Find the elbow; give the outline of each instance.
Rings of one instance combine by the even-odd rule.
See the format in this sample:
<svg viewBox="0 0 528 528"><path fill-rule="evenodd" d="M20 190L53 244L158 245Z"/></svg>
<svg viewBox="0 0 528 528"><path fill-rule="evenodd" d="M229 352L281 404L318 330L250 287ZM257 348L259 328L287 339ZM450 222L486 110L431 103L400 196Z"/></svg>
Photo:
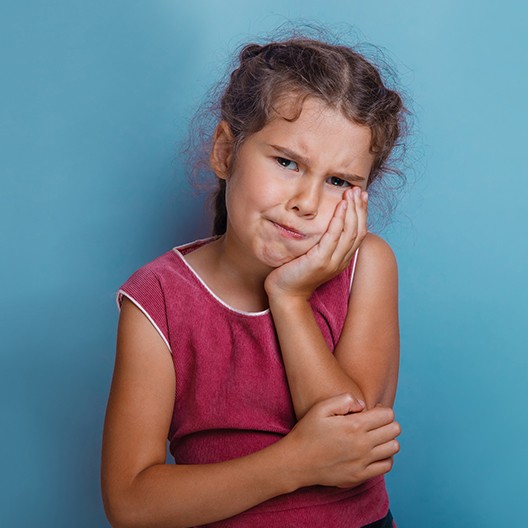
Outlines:
<svg viewBox="0 0 528 528"><path fill-rule="evenodd" d="M365 407L367 409L371 409L379 405L386 407L392 408L394 403L394 391L385 384L378 383L376 387L363 387L362 393L364 397ZM358 386L358 388L362 388Z"/></svg>
<svg viewBox="0 0 528 528"><path fill-rule="evenodd" d="M139 489L131 484L126 489L114 490L110 491L103 488L102 496L104 509L105 514L112 528L143 528L146 526L169 526L158 518L154 518L154 511L145 502L146 498L142 497ZM170 524L171 528L189 528L189 524L185 524L179 519L171 519Z"/></svg>
<svg viewBox="0 0 528 528"><path fill-rule="evenodd" d="M112 528L128 528L133 525L130 523L129 516L125 508L115 499L111 499L107 496L103 495L103 499L104 511L107 518Z"/></svg>
<svg viewBox="0 0 528 528"><path fill-rule="evenodd" d="M140 520L137 516L130 512L130 510L126 511L116 507L114 504L110 507L105 507L105 513L108 520L112 528L138 528L146 526L146 524Z"/></svg>
<svg viewBox="0 0 528 528"><path fill-rule="evenodd" d="M130 497L130 493L123 491L116 491L112 492L103 489L102 497L105 514L112 528L133 528L145 526L144 519L140 518L139 513L134 507L134 501Z"/></svg>
<svg viewBox="0 0 528 528"><path fill-rule="evenodd" d="M393 408L395 396L393 392L389 391L383 391L378 394L370 394L365 396L365 400L366 408L369 409L373 408L377 405L381 405L389 408Z"/></svg>
<svg viewBox="0 0 528 528"><path fill-rule="evenodd" d="M381 405L389 408L393 408L395 400L397 385L397 379L393 376L392 378L381 380L376 383L366 387L361 387L365 390L362 391L365 397L364 401L367 409L371 409L377 405Z"/></svg>

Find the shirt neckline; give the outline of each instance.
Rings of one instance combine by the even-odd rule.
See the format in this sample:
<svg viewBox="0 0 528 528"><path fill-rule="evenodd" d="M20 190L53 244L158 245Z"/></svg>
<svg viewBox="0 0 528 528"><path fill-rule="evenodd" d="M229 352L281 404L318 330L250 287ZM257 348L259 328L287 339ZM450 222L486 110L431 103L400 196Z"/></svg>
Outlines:
<svg viewBox="0 0 528 528"><path fill-rule="evenodd" d="M218 238L220 236L212 236L210 237L202 238L186 244L175 246L172 250L180 259L184 265L197 280L211 297L222 306L232 312L242 315L252 317L258 317L267 315L271 312L269 308L262 311L252 312L241 310L233 307L224 301L216 294L209 287L194 269L189 264L184 257L184 255L181 251L195 245L199 247L208 243Z"/></svg>

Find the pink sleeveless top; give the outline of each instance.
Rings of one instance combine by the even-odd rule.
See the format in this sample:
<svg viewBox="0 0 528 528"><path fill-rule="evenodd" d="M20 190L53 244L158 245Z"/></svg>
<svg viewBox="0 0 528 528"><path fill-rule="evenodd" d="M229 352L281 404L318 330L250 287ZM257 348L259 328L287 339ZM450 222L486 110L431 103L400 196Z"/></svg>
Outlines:
<svg viewBox="0 0 528 528"><path fill-rule="evenodd" d="M176 375L176 396L168 438L175 463L188 464L214 463L240 457L264 448L277 441L291 430L296 421L277 337L269 309L261 312L244 312L228 306L212 292L181 256L214 239L210 238L173 248L134 272L117 292L117 305L120 310L123 296L127 297L142 310L161 335L171 353ZM292 493L276 497L234 517L207 525L213 527L253 527L280 528L294 526L358 528L382 518L387 514L389 503L383 474L353 488L345 489L321 486L302 488ZM335 350L345 319L355 263L355 258L346 270L317 289L310 300L317 322L330 349Z"/></svg>

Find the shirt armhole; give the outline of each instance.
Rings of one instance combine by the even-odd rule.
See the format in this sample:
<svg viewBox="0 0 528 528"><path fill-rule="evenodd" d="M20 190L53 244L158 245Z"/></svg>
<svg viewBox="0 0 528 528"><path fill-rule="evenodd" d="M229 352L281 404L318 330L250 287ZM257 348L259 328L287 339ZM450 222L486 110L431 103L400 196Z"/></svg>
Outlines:
<svg viewBox="0 0 528 528"><path fill-rule="evenodd" d="M122 303L124 295L132 302L141 310L162 338L172 357L172 351L168 341L166 337L159 327L145 308L130 294L126 292L122 289L119 289L116 295L116 302L119 313L121 310Z"/></svg>
<svg viewBox="0 0 528 528"><path fill-rule="evenodd" d="M349 294L351 293L353 281L355 273L356 266L359 252L359 248L358 248L355 253L354 256L351 273L349 288Z"/></svg>

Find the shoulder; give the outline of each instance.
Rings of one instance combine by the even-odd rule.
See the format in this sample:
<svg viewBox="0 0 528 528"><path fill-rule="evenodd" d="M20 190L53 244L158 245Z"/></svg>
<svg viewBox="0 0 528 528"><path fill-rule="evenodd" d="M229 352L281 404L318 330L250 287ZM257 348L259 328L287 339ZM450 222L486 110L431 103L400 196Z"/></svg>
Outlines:
<svg viewBox="0 0 528 528"><path fill-rule="evenodd" d="M118 289L118 297L117 295L118 307L121 303L121 297L123 293L128 293L133 295L137 294L144 295L148 292L161 292L163 288L163 277L169 267L170 251L160 256L136 269Z"/></svg>
<svg viewBox="0 0 528 528"><path fill-rule="evenodd" d="M124 301L127 297L146 317L158 332L170 351L170 336L168 315L168 300L172 300L170 285L174 283L179 260L174 252L170 250L138 268L127 279L116 291L116 302L119 312L124 306ZM125 310L124 317L130 313L130 304L127 303L129 308Z"/></svg>
<svg viewBox="0 0 528 528"><path fill-rule="evenodd" d="M395 254L388 242L379 236L369 232L363 241L359 249L356 266L352 290L359 294L364 293L367 295L372 296L374 292L391 292L394 294L397 288L398 276L398 268Z"/></svg>
<svg viewBox="0 0 528 528"><path fill-rule="evenodd" d="M366 263L390 267L396 267L397 265L396 257L389 243L379 236L373 233L368 232L365 238L362 242L358 254L358 262L362 262Z"/></svg>
<svg viewBox="0 0 528 528"><path fill-rule="evenodd" d="M134 271L128 278L126 283L134 282L139 283L152 283L157 282L162 286L168 279L172 279L173 275L185 267L183 259L180 253L175 251L175 247L158 256L152 260L142 265Z"/></svg>
<svg viewBox="0 0 528 528"><path fill-rule="evenodd" d="M145 271L161 277L167 273L175 270L182 266L183 260L179 255L175 248L172 248L146 264L141 269Z"/></svg>

